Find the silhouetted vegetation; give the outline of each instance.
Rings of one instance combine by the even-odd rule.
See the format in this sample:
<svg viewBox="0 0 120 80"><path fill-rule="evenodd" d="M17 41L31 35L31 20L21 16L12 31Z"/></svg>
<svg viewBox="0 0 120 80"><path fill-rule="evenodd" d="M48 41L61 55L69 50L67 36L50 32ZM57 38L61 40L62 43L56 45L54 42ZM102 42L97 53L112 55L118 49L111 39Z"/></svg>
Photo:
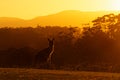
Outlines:
<svg viewBox="0 0 120 80"><path fill-rule="evenodd" d="M77 28L79 27L63 27L57 26L51 27L53 26L48 26L44 27L38 26L35 28L30 27L26 28L0 28L0 66L3 67L32 67L33 61L36 54L41 50L47 47L48 46L47 42L47 38L55 38L55 49L54 53L52 57L52 66L56 69L75 70L81 70L100 71L120 72L120 62L119 64L120 58L120 15L108 14L93 20L93 26L91 27Z"/></svg>

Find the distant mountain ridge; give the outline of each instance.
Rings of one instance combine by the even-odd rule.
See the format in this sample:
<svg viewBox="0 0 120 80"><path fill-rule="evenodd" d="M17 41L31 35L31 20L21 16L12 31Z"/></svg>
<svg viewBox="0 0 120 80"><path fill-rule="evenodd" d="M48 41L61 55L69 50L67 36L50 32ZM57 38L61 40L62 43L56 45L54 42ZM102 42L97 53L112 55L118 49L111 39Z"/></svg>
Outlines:
<svg viewBox="0 0 120 80"><path fill-rule="evenodd" d="M10 17L0 17L0 27L31 27L29 26L34 27L38 25L45 26L71 26L69 25L74 26L82 26L80 25L88 23L90 22L96 18L102 16L106 14L115 13L119 13L116 11L102 11L88 12L84 12L77 10L65 10L67 11L63 11L58 13L45 16L42 16L38 17L28 20L26 20L18 18Z"/></svg>

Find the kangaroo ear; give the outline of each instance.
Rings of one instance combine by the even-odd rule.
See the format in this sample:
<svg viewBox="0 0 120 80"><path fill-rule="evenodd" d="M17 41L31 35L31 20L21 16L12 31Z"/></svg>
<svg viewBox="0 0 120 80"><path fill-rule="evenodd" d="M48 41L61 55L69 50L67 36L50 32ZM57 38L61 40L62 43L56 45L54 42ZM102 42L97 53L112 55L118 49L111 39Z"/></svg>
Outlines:
<svg viewBox="0 0 120 80"><path fill-rule="evenodd" d="M48 40L49 41L50 41L49 37Z"/></svg>

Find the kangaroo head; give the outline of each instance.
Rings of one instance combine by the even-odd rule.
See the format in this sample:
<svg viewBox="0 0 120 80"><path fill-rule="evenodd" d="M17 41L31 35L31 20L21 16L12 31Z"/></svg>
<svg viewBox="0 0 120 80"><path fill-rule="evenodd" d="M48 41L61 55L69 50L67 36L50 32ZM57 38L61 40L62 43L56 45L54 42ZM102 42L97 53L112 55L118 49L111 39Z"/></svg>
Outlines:
<svg viewBox="0 0 120 80"><path fill-rule="evenodd" d="M54 38L50 39L48 37L49 47L52 47L54 44Z"/></svg>

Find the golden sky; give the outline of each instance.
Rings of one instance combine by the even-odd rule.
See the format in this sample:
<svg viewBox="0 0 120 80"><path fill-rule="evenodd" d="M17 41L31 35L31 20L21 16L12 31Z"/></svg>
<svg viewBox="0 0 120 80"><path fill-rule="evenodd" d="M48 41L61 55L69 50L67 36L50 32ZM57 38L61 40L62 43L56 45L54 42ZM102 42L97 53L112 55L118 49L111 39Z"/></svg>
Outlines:
<svg viewBox="0 0 120 80"><path fill-rule="evenodd" d="M29 19L39 16L47 15L59 12L65 10L72 10L89 11L97 11L116 10L120 10L120 0L0 0L0 17L16 17L25 19Z"/></svg>

